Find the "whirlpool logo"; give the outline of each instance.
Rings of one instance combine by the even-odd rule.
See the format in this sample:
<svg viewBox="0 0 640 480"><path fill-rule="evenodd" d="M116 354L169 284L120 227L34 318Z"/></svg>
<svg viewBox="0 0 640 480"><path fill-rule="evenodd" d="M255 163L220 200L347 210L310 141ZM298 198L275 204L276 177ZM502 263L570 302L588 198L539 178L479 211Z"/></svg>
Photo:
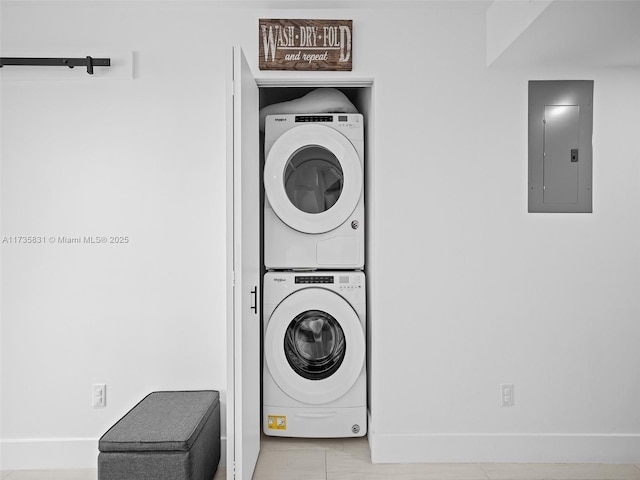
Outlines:
<svg viewBox="0 0 640 480"><path fill-rule="evenodd" d="M285 118L281 118L277 117L273 120L276 122L285 122L288 120Z"/></svg>
<svg viewBox="0 0 640 480"><path fill-rule="evenodd" d="M286 281L286 279L281 277L277 277L273 278L273 281L277 283L281 283Z"/></svg>

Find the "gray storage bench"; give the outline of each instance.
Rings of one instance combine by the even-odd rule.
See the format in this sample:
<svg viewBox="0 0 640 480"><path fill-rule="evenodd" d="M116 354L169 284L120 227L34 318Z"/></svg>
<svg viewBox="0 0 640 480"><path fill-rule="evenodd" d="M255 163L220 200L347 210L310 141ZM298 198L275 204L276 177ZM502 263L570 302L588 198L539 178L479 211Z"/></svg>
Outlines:
<svg viewBox="0 0 640 480"><path fill-rule="evenodd" d="M99 441L98 480L212 480L220 459L220 416L219 391L188 391L174 392L169 391L150 393L103 435Z"/></svg>

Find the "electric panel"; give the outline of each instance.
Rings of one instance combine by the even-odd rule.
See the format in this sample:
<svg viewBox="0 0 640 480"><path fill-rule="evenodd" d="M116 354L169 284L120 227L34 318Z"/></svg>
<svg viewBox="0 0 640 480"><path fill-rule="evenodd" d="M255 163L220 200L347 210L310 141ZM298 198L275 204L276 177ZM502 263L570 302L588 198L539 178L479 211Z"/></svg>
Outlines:
<svg viewBox="0 0 640 480"><path fill-rule="evenodd" d="M593 81L529 81L529 185L528 206L529 212L592 213L592 165Z"/></svg>

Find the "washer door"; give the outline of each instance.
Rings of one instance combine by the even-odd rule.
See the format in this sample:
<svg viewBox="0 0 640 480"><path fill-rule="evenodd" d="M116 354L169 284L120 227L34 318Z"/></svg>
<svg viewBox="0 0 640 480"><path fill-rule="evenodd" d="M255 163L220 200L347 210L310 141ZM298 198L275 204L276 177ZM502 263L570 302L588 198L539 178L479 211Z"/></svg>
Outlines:
<svg viewBox="0 0 640 480"><path fill-rule="evenodd" d="M355 209L361 197L363 181L363 169L356 150L348 139L333 128L317 124L306 124L294 128L286 132L275 141L266 159L264 171L265 193L276 215L290 227L301 232L311 234L328 232L338 227L346 221Z"/></svg>
<svg viewBox="0 0 640 480"><path fill-rule="evenodd" d="M339 398L350 390L360 375L365 359L365 341L363 328L355 311L345 299L332 291L313 287L294 292L277 306L269 320L266 328L264 353L267 366L275 381L284 392L296 400L310 404L326 404Z"/></svg>

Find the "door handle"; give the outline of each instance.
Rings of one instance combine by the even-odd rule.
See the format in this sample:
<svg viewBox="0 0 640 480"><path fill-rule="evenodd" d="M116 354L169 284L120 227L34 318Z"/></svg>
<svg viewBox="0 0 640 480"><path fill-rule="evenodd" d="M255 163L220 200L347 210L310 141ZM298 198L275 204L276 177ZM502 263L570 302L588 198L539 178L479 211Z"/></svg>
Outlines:
<svg viewBox="0 0 640 480"><path fill-rule="evenodd" d="M251 289L251 294L253 297L253 304L250 308L255 312L253 313L257 315L257 287L256 285L252 291Z"/></svg>

